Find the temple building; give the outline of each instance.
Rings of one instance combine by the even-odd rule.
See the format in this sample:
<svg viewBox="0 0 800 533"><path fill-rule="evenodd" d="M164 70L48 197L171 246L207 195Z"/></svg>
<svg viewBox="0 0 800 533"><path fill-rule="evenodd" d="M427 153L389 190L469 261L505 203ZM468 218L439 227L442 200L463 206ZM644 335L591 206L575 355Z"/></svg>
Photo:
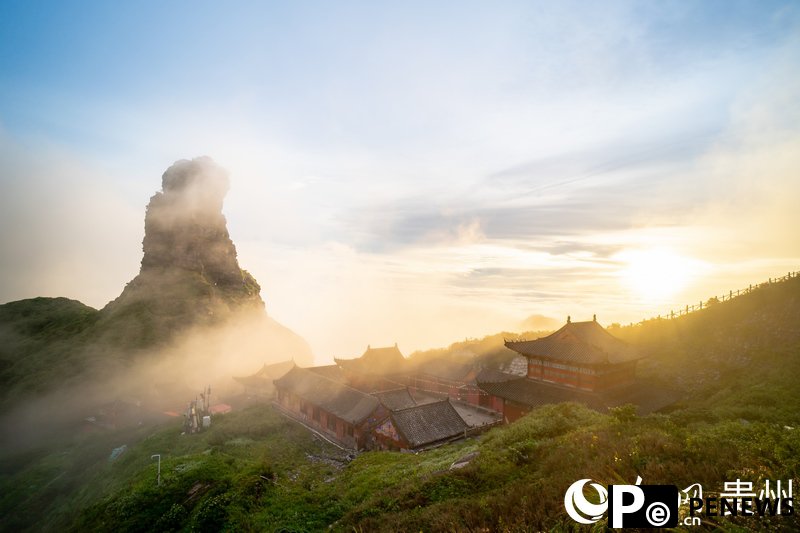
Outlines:
<svg viewBox="0 0 800 533"><path fill-rule="evenodd" d="M460 400L478 405L479 390L476 385L475 378L478 372L476 365L455 361L448 358L430 358L414 365L412 371L406 376L405 381L412 390L419 390L437 393L455 400Z"/></svg>
<svg viewBox="0 0 800 533"><path fill-rule="evenodd" d="M511 423L539 406L565 402L577 402L599 411L630 403L636 405L640 414L656 411L673 402L675 397L660 384L636 380L636 365L640 357L629 345L613 336L594 320L574 323L568 318L567 324L553 334L534 340L506 341L508 365L488 364L477 360L465 361L453 358L405 359L397 347L368 348L360 357L349 359L334 358L336 364L307 368L294 367L274 382L277 392L276 407L339 446L352 450L388 449L393 450L421 450L482 432L500 423ZM268 371L266 367L246 383L254 382Z"/></svg>
<svg viewBox="0 0 800 533"><path fill-rule="evenodd" d="M568 318L566 325L551 335L531 341L506 341L504 346L528 358L528 376L522 377L500 372L483 372L477 376L478 387L489 396L480 398L480 404L501 413L506 423L513 422L532 410L543 405L567 402L578 402L601 412L628 403L636 405L640 415L658 410L674 402L675 394L659 383L645 383L636 379L636 365L640 357L629 345L613 336L598 324L595 317L591 322L573 322Z"/></svg>
<svg viewBox="0 0 800 533"><path fill-rule="evenodd" d="M349 385L364 392L372 392L396 389L405 381L403 376L407 371L407 362L396 344L391 347L373 348L369 345L366 350L360 357L350 359L334 358L335 362L339 367Z"/></svg>
<svg viewBox="0 0 800 533"><path fill-rule="evenodd" d="M389 412L388 418L375 429L376 444L379 449L396 450L414 450L433 446L467 436L469 427L448 399L439 401L418 405L410 406Z"/></svg>
<svg viewBox="0 0 800 533"><path fill-rule="evenodd" d="M343 447L354 450L364 450L372 447L372 429L386 417L386 410L378 399L325 375L319 372L294 366L286 375L274 381L277 392L276 406L285 413Z"/></svg>
<svg viewBox="0 0 800 533"><path fill-rule="evenodd" d="M573 322L568 318L567 324L551 335L531 341L506 341L505 346L528 359L528 370L527 377L532 380L555 383L588 391L600 391L630 384L634 381L636 364L640 357L629 345L613 336L597 322L595 317L592 321L580 322Z"/></svg>
<svg viewBox="0 0 800 533"><path fill-rule="evenodd" d="M406 450L418 450L483 432L503 421L497 412L464 402L448 399L445 394L415 390L409 387L379 390L368 393L350 386L346 371L336 365L306 368L295 367L274 382L278 394L274 404L280 411L343 448L355 451L375 449ZM360 372L355 377L364 377Z"/></svg>

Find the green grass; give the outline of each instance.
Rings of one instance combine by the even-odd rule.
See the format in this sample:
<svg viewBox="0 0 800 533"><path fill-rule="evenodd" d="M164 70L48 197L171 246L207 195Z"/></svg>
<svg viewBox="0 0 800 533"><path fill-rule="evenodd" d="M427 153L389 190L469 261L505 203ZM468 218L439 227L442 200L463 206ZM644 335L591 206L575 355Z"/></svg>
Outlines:
<svg viewBox="0 0 800 533"><path fill-rule="evenodd" d="M667 413L638 417L629 405L601 414L572 403L541 407L517 422L472 439L418 454L367 452L345 465L341 452L264 406L216 417L209 432L192 436L180 435L180 424L84 437L55 452L20 459L21 466L2 465L0 506L5 530L148 531L506 531L573 531L576 525L564 514L563 492L575 480L590 477L603 484L631 483L640 475L646 484L675 484L682 488L699 481L707 492L720 492L724 481L794 480L795 488L800 484L800 327L800 282L791 280L674 321L657 321L614 331L650 356L640 368L644 376L677 385L684 398ZM792 517L769 518L705 519L705 529L727 531L747 529L796 529L800 524ZM475 451L478 455L465 469L449 470L452 462ZM162 453L162 486L156 486L153 453ZM111 448L127 443L130 449L114 462L107 461ZM603 519L593 529L605 530Z"/></svg>
<svg viewBox="0 0 800 533"><path fill-rule="evenodd" d="M414 455L388 452L366 452L344 467L330 465L322 459L341 458L341 452L263 406L216 418L210 431L194 436L181 435L177 423L141 437L116 461L108 462L108 452L120 441L100 443L96 437L77 442L70 449L40 458L35 466L3 481L3 511L8 529L64 530L70 523L75 531L227 530L260 531L460 531L464 530L521 531L571 528L562 508L564 490L574 481L588 476L602 483L630 483L639 475L648 483L669 483L684 487L696 482L719 489L724 480L798 479L800 432L786 429L774 418L748 423L725 419L723 407L691 407L668 414L637 417L623 407L606 416L572 403L540 408L514 424L493 430L485 436ZM19 493L6 492L9 487L46 486L59 499L44 516L28 513L44 501L21 501ZM471 451L479 454L466 468L451 471L448 466ZM154 453L162 453L162 486L156 487ZM102 449L86 450L89 442Z"/></svg>
<svg viewBox="0 0 800 533"><path fill-rule="evenodd" d="M217 324L237 309L262 308L258 283L248 272L242 270L242 283L218 288L202 273L175 268L138 275L126 288L120 297L100 311L68 298L33 298L0 305L0 413L7 412L33 398L58 389L69 382L78 383L88 372L113 373L140 355L174 340L176 334L196 325Z"/></svg>
<svg viewBox="0 0 800 533"><path fill-rule="evenodd" d="M392 509L398 496L386 496L376 509L373 495L392 491L397 484L428 477L436 472L445 471L454 460L471 448L469 443L438 449L426 454L364 453L345 468L342 451L312 437L305 429L280 417L269 409L262 407L227 416L206 434L194 436L177 436L174 430L163 431L140 443L135 452L124 455L111 468L119 468L132 477L130 485L85 510L75 530L115 531L160 530L169 526L178 530L217 529L224 524L231 528L258 531L318 531L334 524L348 513L371 515L378 509ZM171 449L162 461L162 487L154 487L155 468L148 456L157 449ZM323 461L332 457L341 461L341 467Z"/></svg>
<svg viewBox="0 0 800 533"><path fill-rule="evenodd" d="M82 480L68 482L81 488L64 501L85 506L73 528L77 531L209 530L280 531L460 531L464 530L519 531L572 528L562 509L564 490L574 481L588 476L604 484L632 482L639 475L648 483L673 483L682 488L696 482L719 490L724 480L798 479L800 434L771 419L747 423L727 419L715 408L699 418L691 407L666 415L636 416L623 407L606 416L572 403L540 408L514 424L493 430L485 436L418 454L377 452L363 453L345 467L335 467L321 460L330 457L342 458L338 450L313 438L309 432L262 406L217 418L210 432L193 436L180 435L178 426L168 427L143 438L112 464L104 452ZM50 456L39 462L41 469L23 473L28 482L39 472L42 482L64 467L64 457ZM61 508L58 521L34 524L36 529L60 530L74 519ZM448 470L452 462L474 451L479 455L464 469ZM162 453L162 486L156 487L154 453ZM723 528L736 525L731 521L717 524Z"/></svg>
<svg viewBox="0 0 800 533"><path fill-rule="evenodd" d="M181 435L181 423L169 423L155 432L150 428L83 436L62 449L28 461L27 467L14 471L12 465L3 465L4 476L0 482L0 511L4 516L4 528L8 530L27 529L61 531L72 525L80 508L88 507L81 521L95 530L138 530L152 528L163 515L179 511L172 503L180 504L188 513L183 518L191 523L209 519L201 509L213 505L209 499L220 495L245 508L283 483L309 483L332 468L323 463L309 464L308 456L338 456L340 452L274 412L266 405L215 417L212 429L197 435ZM150 456L154 454L162 454L162 486L156 488L156 462ZM128 444L128 450L112 462L108 459L112 449L123 444ZM222 501L218 497L214 504L219 507ZM190 495L191 490L199 483L199 487ZM36 513L45 508L47 513Z"/></svg>
<svg viewBox="0 0 800 533"><path fill-rule="evenodd" d="M63 298L34 298L0 305L0 385L4 393L0 397L0 413L21 398L42 393L65 376L75 375L86 368L86 362L75 349L82 344L85 334L98 320L99 312L79 302Z"/></svg>

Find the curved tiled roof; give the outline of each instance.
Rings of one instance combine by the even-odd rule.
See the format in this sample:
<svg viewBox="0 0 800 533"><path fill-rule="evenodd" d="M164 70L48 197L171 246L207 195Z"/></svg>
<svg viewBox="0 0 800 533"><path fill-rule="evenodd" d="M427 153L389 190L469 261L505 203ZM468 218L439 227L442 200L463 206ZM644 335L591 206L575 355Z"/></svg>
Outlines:
<svg viewBox="0 0 800 533"><path fill-rule="evenodd" d="M359 424L368 417L381 405L376 398L310 370L299 367L295 367L286 374L274 382L276 387L289 391L312 404L321 408L352 424Z"/></svg>
<svg viewBox="0 0 800 533"><path fill-rule="evenodd" d="M603 413L610 408L630 403L636 405L641 415L655 411L673 403L677 400L677 394L673 391L653 383L640 382L606 391L591 392L525 378L493 383L479 381L478 386L488 394L534 408L545 405L566 402L578 402Z"/></svg>
<svg viewBox="0 0 800 533"><path fill-rule="evenodd" d="M479 382L478 385L481 389L490 394L520 404L531 407L537 407L545 405L566 402L581 402L591 408L602 411L606 410L608 406L603 397L598 394L573 388L560 386L524 378L518 378L502 382Z"/></svg>
<svg viewBox="0 0 800 533"><path fill-rule="evenodd" d="M339 366L334 364L335 365L328 365L312 367L308 367L307 370L316 373L334 381L346 384L346 380Z"/></svg>
<svg viewBox="0 0 800 533"><path fill-rule="evenodd" d="M348 359L334 358L334 360L341 368L355 371L362 374L383 375L389 375L401 373L405 370L406 361L396 345L391 347L377 348L368 347L362 356L352 359Z"/></svg>
<svg viewBox="0 0 800 533"><path fill-rule="evenodd" d="M633 361L640 358L637 354L628 344L612 335L595 321L586 322L570 322L551 335L531 341L506 341L505 346L527 357L534 357L563 362L582 364L612 364Z"/></svg>
<svg viewBox="0 0 800 533"><path fill-rule="evenodd" d="M377 397L380 402L388 409L393 411L416 406L417 403L406 388L399 389L373 393L373 396Z"/></svg>
<svg viewBox="0 0 800 533"><path fill-rule="evenodd" d="M462 435L468 426L448 400L420 405L392 412L390 416L397 431L404 437L411 447L423 446Z"/></svg>

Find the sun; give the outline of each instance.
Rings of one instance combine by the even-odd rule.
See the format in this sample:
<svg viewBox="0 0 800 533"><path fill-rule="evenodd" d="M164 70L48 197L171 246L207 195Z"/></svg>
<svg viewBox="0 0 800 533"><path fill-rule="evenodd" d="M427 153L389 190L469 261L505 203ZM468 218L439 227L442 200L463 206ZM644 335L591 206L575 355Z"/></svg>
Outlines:
<svg viewBox="0 0 800 533"><path fill-rule="evenodd" d="M625 265L620 274L625 284L643 299L655 301L662 301L674 296L684 289L698 272L699 268L697 261L677 254L667 249L643 249L624 252L618 256Z"/></svg>

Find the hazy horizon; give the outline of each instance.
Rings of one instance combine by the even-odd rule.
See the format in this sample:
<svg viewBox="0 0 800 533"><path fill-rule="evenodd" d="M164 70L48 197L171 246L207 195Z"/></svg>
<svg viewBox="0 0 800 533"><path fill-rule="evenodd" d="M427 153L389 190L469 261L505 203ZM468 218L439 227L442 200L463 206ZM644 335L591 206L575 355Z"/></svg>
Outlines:
<svg viewBox="0 0 800 533"><path fill-rule="evenodd" d="M38 296L65 296L99 308L117 296L139 270L146 204L160 186L162 172L176 160L208 155L230 172L231 187L223 208L241 265L260 282L268 314L309 341L318 363L361 354L367 345L399 345L404 354L505 330L515 331L529 315L622 323L633 322L797 270L800 265L799 213L800 183L800 6L793 2L613 3L528 3L379 6L357 3L277 6L190 4L73 7L55 4L46 10L15 2L0 5L0 130L0 251L0 303Z"/></svg>

